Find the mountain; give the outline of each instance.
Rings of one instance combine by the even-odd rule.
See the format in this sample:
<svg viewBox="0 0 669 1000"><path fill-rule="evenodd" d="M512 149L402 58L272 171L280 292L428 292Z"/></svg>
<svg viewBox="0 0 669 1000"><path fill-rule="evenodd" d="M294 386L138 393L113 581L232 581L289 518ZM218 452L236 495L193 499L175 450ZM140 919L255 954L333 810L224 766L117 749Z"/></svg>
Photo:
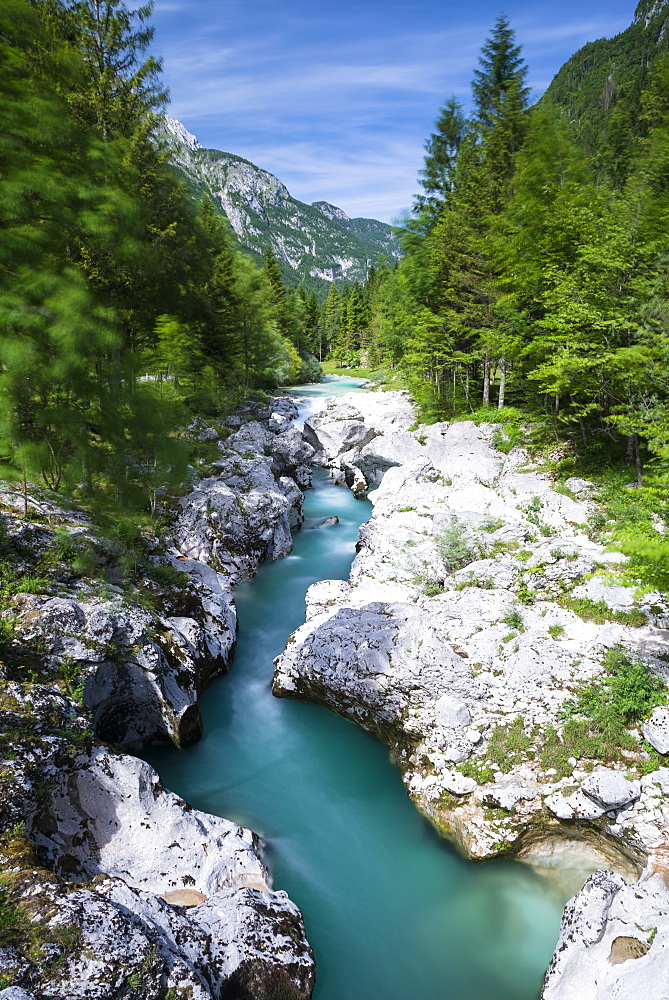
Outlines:
<svg viewBox="0 0 669 1000"><path fill-rule="evenodd" d="M669 51L669 0L641 0L636 9L633 23L624 31L610 39L601 39L587 44L573 55L557 73L542 100L551 101L563 107L575 125L577 141L590 153L594 154L603 148L617 148L642 132L644 124L640 116L641 108L640 97L647 84L649 70L657 57Z"/></svg>
<svg viewBox="0 0 669 1000"><path fill-rule="evenodd" d="M369 267L382 254L392 260L401 256L397 229L374 219L350 219L343 210L325 201L319 201L310 205L293 198L284 184L271 174L239 156L214 149L206 149L176 118L166 115L164 134L174 149L174 164L195 196L209 195L229 221L241 249L256 258L260 257L269 245L279 262L285 279L294 287L301 282L308 288L323 292L334 281L364 281Z"/></svg>

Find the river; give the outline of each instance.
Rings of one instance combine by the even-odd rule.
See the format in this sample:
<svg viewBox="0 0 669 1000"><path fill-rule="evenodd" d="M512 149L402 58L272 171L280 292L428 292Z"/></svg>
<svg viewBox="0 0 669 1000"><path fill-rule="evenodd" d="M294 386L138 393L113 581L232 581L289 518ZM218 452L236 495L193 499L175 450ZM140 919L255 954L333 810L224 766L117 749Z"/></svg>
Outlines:
<svg viewBox="0 0 669 1000"><path fill-rule="evenodd" d="M166 784L197 808L238 821L262 834L267 843L267 860L276 888L285 889L301 909L317 963L316 1000L536 1000L556 939L565 895L522 864L509 861L477 865L465 861L423 820L409 800L385 747L356 726L319 707L273 698L270 689L274 657L281 652L291 631L304 621L304 591L318 579L347 579L360 524L370 517L370 502L355 500L349 490L333 485L324 471L315 470L314 489L306 492L305 517L339 516L339 524L298 531L291 556L261 567L256 577L235 592L241 631L231 674L212 683L202 697L204 736L199 744L182 752L170 747L149 747L145 755ZM323 398L360 385L350 379L300 389L306 411L322 405Z"/></svg>

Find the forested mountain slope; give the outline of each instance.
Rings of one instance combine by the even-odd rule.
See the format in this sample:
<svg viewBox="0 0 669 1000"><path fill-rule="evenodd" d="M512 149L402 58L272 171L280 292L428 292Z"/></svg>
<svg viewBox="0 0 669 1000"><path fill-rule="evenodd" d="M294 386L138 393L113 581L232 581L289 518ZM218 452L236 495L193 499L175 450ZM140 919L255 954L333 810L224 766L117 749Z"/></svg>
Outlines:
<svg viewBox="0 0 669 1000"><path fill-rule="evenodd" d="M396 231L387 224L372 219L351 219L340 209L323 201L308 205L292 197L286 187L276 177L239 156L213 149L204 149L196 138L171 116L165 116L165 124L175 152L174 163L194 195L209 194L228 219L237 237L241 249L259 259L269 247L278 260L284 278L295 287L301 282L311 290L327 288L324 282L365 280L369 268L382 253L393 260L401 255Z"/></svg>
<svg viewBox="0 0 669 1000"><path fill-rule="evenodd" d="M641 0L636 9L633 23L623 32L610 39L603 38L587 44L573 55L560 69L542 100L555 103L564 108L575 127L575 138L589 154L597 154L602 161L607 159L601 150L611 148L617 154L629 149L634 139L644 129L644 120L640 117L642 92L647 88L649 69L656 58L668 50L669 3L665 0Z"/></svg>

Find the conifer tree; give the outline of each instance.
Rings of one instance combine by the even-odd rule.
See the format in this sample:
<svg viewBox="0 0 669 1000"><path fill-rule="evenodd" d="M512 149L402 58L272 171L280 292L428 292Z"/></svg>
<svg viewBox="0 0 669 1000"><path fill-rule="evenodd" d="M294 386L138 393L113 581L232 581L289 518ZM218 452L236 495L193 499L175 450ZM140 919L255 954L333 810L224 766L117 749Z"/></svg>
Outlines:
<svg viewBox="0 0 669 1000"><path fill-rule="evenodd" d="M465 134L466 120L463 107L453 96L446 101L435 123L435 130L425 144L424 166L420 173L420 182L427 195L417 197L415 207L417 211L427 210L431 216L437 215L452 188L451 174L460 144Z"/></svg>

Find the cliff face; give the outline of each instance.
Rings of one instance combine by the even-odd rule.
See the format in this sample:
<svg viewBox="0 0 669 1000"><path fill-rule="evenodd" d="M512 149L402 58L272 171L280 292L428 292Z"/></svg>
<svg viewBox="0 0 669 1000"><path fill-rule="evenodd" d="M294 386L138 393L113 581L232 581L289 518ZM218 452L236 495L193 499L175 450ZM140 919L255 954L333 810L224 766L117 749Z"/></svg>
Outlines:
<svg viewBox="0 0 669 1000"><path fill-rule="evenodd" d="M301 280L312 287L339 280L364 281L369 267L377 261L379 253L396 260L401 254L396 230L384 223L368 219L351 219L339 208L323 201L308 205L292 197L287 188L273 175L240 157L217 150L203 149L197 139L175 118L165 116L166 135L174 149L174 163L195 195L209 194L217 203L229 221L242 250L259 258L269 246L280 262L285 277L296 286Z"/></svg>

